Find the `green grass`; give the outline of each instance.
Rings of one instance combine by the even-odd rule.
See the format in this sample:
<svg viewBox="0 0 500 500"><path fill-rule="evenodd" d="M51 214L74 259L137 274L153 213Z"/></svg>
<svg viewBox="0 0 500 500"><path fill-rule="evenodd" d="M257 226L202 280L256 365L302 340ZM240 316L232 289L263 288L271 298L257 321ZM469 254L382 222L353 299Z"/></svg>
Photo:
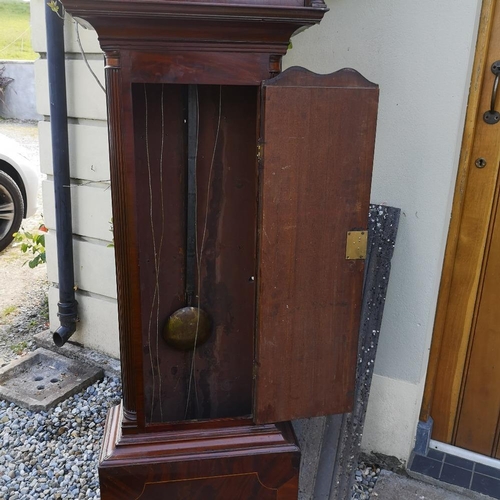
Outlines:
<svg viewBox="0 0 500 500"><path fill-rule="evenodd" d="M8 306L0 313L0 317L4 318L8 316L17 310L17 306L11 305L12 306Z"/></svg>
<svg viewBox="0 0 500 500"><path fill-rule="evenodd" d="M18 343L10 346L10 348L16 355L20 355L24 352L28 345L26 341L22 341Z"/></svg>
<svg viewBox="0 0 500 500"><path fill-rule="evenodd" d="M0 60L34 60L39 56L32 50L31 41L30 16L30 3L19 0L0 0Z"/></svg>

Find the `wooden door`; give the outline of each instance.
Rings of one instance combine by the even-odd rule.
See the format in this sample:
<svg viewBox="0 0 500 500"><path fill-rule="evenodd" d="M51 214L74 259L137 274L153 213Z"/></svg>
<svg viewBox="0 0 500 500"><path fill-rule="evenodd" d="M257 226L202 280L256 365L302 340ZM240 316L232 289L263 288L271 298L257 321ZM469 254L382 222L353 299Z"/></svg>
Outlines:
<svg viewBox="0 0 500 500"><path fill-rule="evenodd" d="M348 411L352 408L364 262L346 259L346 235L349 230L366 230L370 190L378 96L378 88L353 70L343 70L331 75L317 75L300 68L293 68L263 84L262 155L260 178L259 267L258 272L255 419L258 424Z"/></svg>
<svg viewBox="0 0 500 500"><path fill-rule="evenodd" d="M463 394L457 417L455 445L460 447L500 458L498 446L500 409L500 274L500 217L497 198L493 223L492 236L485 255L484 274L477 301L477 314L472 327L470 356L464 375Z"/></svg>
<svg viewBox="0 0 500 500"><path fill-rule="evenodd" d="M423 421L430 415L435 420L432 438L487 455L499 457L500 384L500 306L500 219L498 214L500 145L500 124L490 125L484 122L483 115L490 107L494 77L490 66L500 58L500 7L497 0L484 0L482 11L460 162L437 311L432 348L421 415ZM500 98L495 105L500 106Z"/></svg>

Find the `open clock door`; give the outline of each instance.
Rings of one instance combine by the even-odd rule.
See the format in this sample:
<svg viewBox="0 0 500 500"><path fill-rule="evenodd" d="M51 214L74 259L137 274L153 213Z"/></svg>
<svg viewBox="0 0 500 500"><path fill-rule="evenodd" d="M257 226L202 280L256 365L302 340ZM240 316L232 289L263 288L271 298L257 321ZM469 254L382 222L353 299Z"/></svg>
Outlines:
<svg viewBox="0 0 500 500"><path fill-rule="evenodd" d="M379 88L353 70L345 69L330 75L317 75L301 68L292 68L262 84L262 138L258 258L259 262L258 282L254 419L256 423L267 423L350 411L353 404L364 260L346 259L346 239L348 231L366 229L368 212Z"/></svg>

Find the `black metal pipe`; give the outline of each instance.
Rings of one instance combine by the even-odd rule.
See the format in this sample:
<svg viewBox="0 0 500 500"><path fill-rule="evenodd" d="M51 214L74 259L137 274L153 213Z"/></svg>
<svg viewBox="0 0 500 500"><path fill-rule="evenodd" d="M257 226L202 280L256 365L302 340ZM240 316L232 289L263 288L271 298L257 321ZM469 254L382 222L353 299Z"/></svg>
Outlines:
<svg viewBox="0 0 500 500"><path fill-rule="evenodd" d="M72 225L70 181L67 108L65 68L64 29L64 20L46 4L45 9L49 90L53 164L53 175L55 199L56 229L58 261L59 292L58 313L60 325L53 334L53 341L59 348L67 341L76 330L76 324L78 317L77 301L75 300L73 258Z"/></svg>

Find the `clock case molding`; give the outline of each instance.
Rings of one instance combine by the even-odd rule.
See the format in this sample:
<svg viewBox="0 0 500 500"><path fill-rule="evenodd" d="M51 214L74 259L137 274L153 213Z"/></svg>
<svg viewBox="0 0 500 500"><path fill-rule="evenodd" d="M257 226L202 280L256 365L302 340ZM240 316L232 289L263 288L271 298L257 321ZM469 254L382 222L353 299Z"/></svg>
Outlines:
<svg viewBox="0 0 500 500"><path fill-rule="evenodd" d="M66 11L95 27L105 56L109 133L123 400L108 416L99 472L102 498L199 498L213 498L199 488L229 489L227 498L297 498L299 450L288 419L346 412L352 408L364 261L345 259L346 232L366 229L379 88L351 69L328 75L318 75L297 67L281 73L281 61L293 34L319 22L327 10L323 1L274 0L246 2L65 0ZM227 340L218 347L237 360L220 361L232 387L219 393L223 381L215 376L202 407L209 407L205 415L184 419L174 413L165 417L151 401L151 385L145 352L155 349L146 343L144 305L152 297L145 269L150 251L143 238L148 209L145 195L144 115L159 124L164 105L167 123L171 112L180 119L188 85L200 88L200 134L213 134L215 105L223 99L227 157L246 180L244 194L228 196L236 208L241 199L252 200L241 214L241 221L234 221L249 230L232 246L250 248L243 266L227 257L228 269L223 277L230 283L232 269L245 268L256 280L240 298L237 284L228 285L242 311L241 329L246 331L241 341ZM211 315L224 323L224 300L215 287ZM176 354L163 345L154 354L167 365L177 362ZM183 224L171 233L182 246ZM230 229L216 236L217 241L232 238ZM212 349L209 342L197 348L202 354ZM156 135L150 144L158 146L158 127L150 127ZM213 395L229 404L213 404ZM232 339L216 331L214 337ZM181 133L172 127L169 137ZM173 272L183 274L182 263ZM178 159L186 154L179 145ZM231 151L231 140L240 146ZM175 408L175 396L167 407ZM207 175L201 164L199 176ZM165 387L173 382L166 376Z"/></svg>

